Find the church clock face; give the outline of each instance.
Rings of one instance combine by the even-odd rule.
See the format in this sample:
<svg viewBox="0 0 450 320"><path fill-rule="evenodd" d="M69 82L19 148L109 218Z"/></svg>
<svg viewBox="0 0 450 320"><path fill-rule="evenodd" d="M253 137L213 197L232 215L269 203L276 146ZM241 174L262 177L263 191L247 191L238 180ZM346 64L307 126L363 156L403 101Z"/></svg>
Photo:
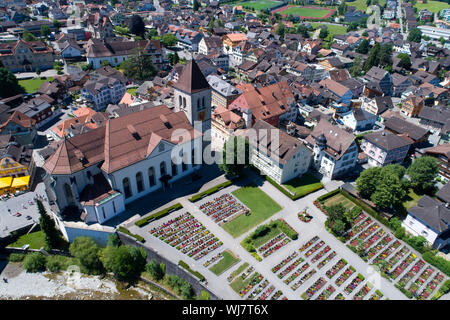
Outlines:
<svg viewBox="0 0 450 320"><path fill-rule="evenodd" d="M198 121L204 121L206 117L206 115L205 111L202 111L198 113Z"/></svg>

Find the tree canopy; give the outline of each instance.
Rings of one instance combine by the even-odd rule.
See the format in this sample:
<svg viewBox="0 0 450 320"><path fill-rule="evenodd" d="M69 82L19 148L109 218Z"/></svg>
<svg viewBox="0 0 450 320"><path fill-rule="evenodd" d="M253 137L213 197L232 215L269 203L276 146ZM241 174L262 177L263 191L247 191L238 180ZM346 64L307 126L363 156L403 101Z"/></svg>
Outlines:
<svg viewBox="0 0 450 320"><path fill-rule="evenodd" d="M19 84L17 79L15 75L7 69L3 67L0 67L0 83L2 84L0 87L0 97L5 98L13 96L25 92L25 89L21 86Z"/></svg>
<svg viewBox="0 0 450 320"><path fill-rule="evenodd" d="M138 15L133 15L130 20L129 23L129 29L131 33L137 35L141 36L145 34L145 24L142 18Z"/></svg>
<svg viewBox="0 0 450 320"><path fill-rule="evenodd" d="M400 60L400 66L406 69L408 69L410 68L412 64L411 65L411 60L409 55L405 53L401 53L397 55L397 59L398 57Z"/></svg>
<svg viewBox="0 0 450 320"><path fill-rule="evenodd" d="M51 249L56 248L60 245L63 240L61 234L57 229L54 221L47 213L42 201L37 200L37 207L40 214L39 222L42 231L44 232L46 245Z"/></svg>
<svg viewBox="0 0 450 320"><path fill-rule="evenodd" d="M408 36L407 40L410 41L418 43L420 43L422 38L422 32L420 29L416 28L411 28Z"/></svg>
<svg viewBox="0 0 450 320"><path fill-rule="evenodd" d="M121 67L122 67L124 71L124 75L129 78L139 80L147 80L155 75L157 71L152 62L152 57L147 55L143 54L141 50L138 50L130 56L124 61L121 63Z"/></svg>
<svg viewBox="0 0 450 320"><path fill-rule="evenodd" d="M165 47L171 47L175 45L178 41L177 37L174 35L170 33L169 33L162 35L161 41Z"/></svg>
<svg viewBox="0 0 450 320"><path fill-rule="evenodd" d="M25 29L23 32L22 37L23 40L28 42L29 41L36 41L37 39L32 33Z"/></svg>
<svg viewBox="0 0 450 320"><path fill-rule="evenodd" d="M363 39L360 44L356 49L356 52L363 54L367 54L369 51L369 41L367 39Z"/></svg>
<svg viewBox="0 0 450 320"><path fill-rule="evenodd" d="M103 272L103 267L100 258L101 249L99 245L90 237L82 236L74 239L69 248L71 255L78 259L82 267L87 273L92 274L99 274Z"/></svg>
<svg viewBox="0 0 450 320"><path fill-rule="evenodd" d="M107 271L113 272L116 277L120 280L136 280L145 268L147 253L141 248L125 245L120 246L106 246L108 247L102 251L102 261L104 266Z"/></svg>
<svg viewBox="0 0 450 320"><path fill-rule="evenodd" d="M222 156L222 164L219 164L219 168L223 171L228 175L241 175L242 171L249 163L249 145L247 140L243 137L237 136L233 136L224 144Z"/></svg>
<svg viewBox="0 0 450 320"><path fill-rule="evenodd" d="M368 71L374 66L378 66L380 61L380 53L381 47L379 43L375 43L375 44L371 49L369 53L369 56L364 65L364 71Z"/></svg>
<svg viewBox="0 0 450 320"><path fill-rule="evenodd" d="M424 191L430 189L434 186L434 180L439 171L439 167L438 162L434 157L427 156L423 156L415 159L407 170L406 172L409 177L410 181L412 187L417 190Z"/></svg>

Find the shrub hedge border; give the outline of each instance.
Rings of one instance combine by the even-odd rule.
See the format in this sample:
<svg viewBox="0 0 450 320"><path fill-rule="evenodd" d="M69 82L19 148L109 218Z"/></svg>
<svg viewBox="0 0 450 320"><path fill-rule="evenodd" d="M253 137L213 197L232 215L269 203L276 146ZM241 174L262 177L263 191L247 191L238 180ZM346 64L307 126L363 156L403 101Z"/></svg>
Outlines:
<svg viewBox="0 0 450 320"><path fill-rule="evenodd" d="M134 238L142 243L146 242L145 241L145 239L141 236L140 235L131 233L129 230L124 227L120 226L119 225L118 231L119 231L128 235Z"/></svg>
<svg viewBox="0 0 450 320"><path fill-rule="evenodd" d="M169 207L147 217L139 220L135 222L135 226L142 227L148 223L154 220L159 219L174 211L175 211L180 209L184 207L179 203L177 203Z"/></svg>
<svg viewBox="0 0 450 320"><path fill-rule="evenodd" d="M292 200L296 200L309 194L317 191L323 188L324 187L322 183L321 182L320 186L314 189L309 192L298 194L292 195L289 191L279 184L271 179L270 177L266 176L265 175L265 179L280 191Z"/></svg>
<svg viewBox="0 0 450 320"><path fill-rule="evenodd" d="M219 191L224 188L229 186L233 184L233 181L230 180L223 183L217 185L207 190L197 194L188 199L190 200L189 201L194 203L195 202L203 198Z"/></svg>
<svg viewBox="0 0 450 320"><path fill-rule="evenodd" d="M201 280L199 281L204 281L205 279L205 278L202 274L197 271L192 270L187 263L182 260L181 259L178 263L179 266L185 269L189 272L194 275L198 278Z"/></svg>

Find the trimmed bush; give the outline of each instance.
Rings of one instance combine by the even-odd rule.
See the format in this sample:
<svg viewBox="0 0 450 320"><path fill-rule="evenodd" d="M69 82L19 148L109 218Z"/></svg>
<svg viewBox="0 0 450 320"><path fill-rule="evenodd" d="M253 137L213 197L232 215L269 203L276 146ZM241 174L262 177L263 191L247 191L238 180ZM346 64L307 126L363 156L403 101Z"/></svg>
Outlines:
<svg viewBox="0 0 450 320"><path fill-rule="evenodd" d="M268 182L269 182L280 191L292 200L296 200L307 195L323 188L323 184L321 184L307 192L297 194L293 194L288 190L284 187L280 185L276 182L271 179L270 177L266 176L265 177Z"/></svg>
<svg viewBox="0 0 450 320"><path fill-rule="evenodd" d="M429 251L425 252L422 256L424 260L437 268L443 272L448 276L450 276L450 261L448 261L441 257L433 255L433 253Z"/></svg>
<svg viewBox="0 0 450 320"><path fill-rule="evenodd" d="M189 266L188 264L181 260L178 263L178 265L182 267L192 274L196 276L196 277L200 279L200 281L204 281L205 279L205 278L202 274L197 271L192 270Z"/></svg>
<svg viewBox="0 0 450 320"><path fill-rule="evenodd" d="M11 262L22 262L26 256L26 254L22 253L11 253L8 258L8 261Z"/></svg>
<svg viewBox="0 0 450 320"><path fill-rule="evenodd" d="M58 255L51 255L46 258L46 267L49 271L53 272L57 272L61 270L66 270L68 266L72 264L72 258L64 256Z"/></svg>
<svg viewBox="0 0 450 320"><path fill-rule="evenodd" d="M176 203L176 204L160 211L147 217L137 221L136 223L135 221L135 225L139 227L143 227L145 225L151 221L149 220L154 220L159 219L167 215L172 212L180 209L184 207L179 203Z"/></svg>
<svg viewBox="0 0 450 320"><path fill-rule="evenodd" d="M277 219L277 224L278 228L290 238L295 241L298 237L298 233L284 220L280 219L278 221Z"/></svg>
<svg viewBox="0 0 450 320"><path fill-rule="evenodd" d="M322 202L327 199L332 197L337 194L341 192L339 191L341 190L337 189L335 190L334 190L328 193L318 197L316 200L317 201Z"/></svg>
<svg viewBox="0 0 450 320"><path fill-rule="evenodd" d="M38 272L45 271L46 269L46 257L40 253L38 252L34 252L29 254L24 258L23 263L23 268L28 272Z"/></svg>
<svg viewBox="0 0 450 320"><path fill-rule="evenodd" d="M145 241L145 239L141 236L140 235L131 233L129 230L121 226L119 226L118 231L119 231L128 235L134 238L142 243L146 242Z"/></svg>
<svg viewBox="0 0 450 320"><path fill-rule="evenodd" d="M250 252L253 257L258 261L262 261L262 258L255 252Z"/></svg>
<svg viewBox="0 0 450 320"><path fill-rule="evenodd" d="M195 202L205 197L215 193L224 188L229 186L233 184L233 182L231 181L227 181L225 182L220 184L207 190L202 192L195 195L190 198L189 199L190 202Z"/></svg>

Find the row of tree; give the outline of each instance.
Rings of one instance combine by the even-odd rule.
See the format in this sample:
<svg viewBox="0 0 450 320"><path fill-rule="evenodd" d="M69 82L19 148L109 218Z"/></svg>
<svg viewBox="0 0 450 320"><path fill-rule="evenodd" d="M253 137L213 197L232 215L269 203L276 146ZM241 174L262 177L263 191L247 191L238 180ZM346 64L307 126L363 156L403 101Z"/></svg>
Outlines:
<svg viewBox="0 0 450 320"><path fill-rule="evenodd" d="M398 164L393 164L382 167L375 167L364 170L356 181L357 188L361 197L371 200L375 205L381 209L386 209L397 206L403 202L409 188L413 188L417 193L431 193L434 186L434 181L439 169L436 158L425 156L415 159L411 165L406 169L402 166ZM408 178L404 177L406 172Z"/></svg>

